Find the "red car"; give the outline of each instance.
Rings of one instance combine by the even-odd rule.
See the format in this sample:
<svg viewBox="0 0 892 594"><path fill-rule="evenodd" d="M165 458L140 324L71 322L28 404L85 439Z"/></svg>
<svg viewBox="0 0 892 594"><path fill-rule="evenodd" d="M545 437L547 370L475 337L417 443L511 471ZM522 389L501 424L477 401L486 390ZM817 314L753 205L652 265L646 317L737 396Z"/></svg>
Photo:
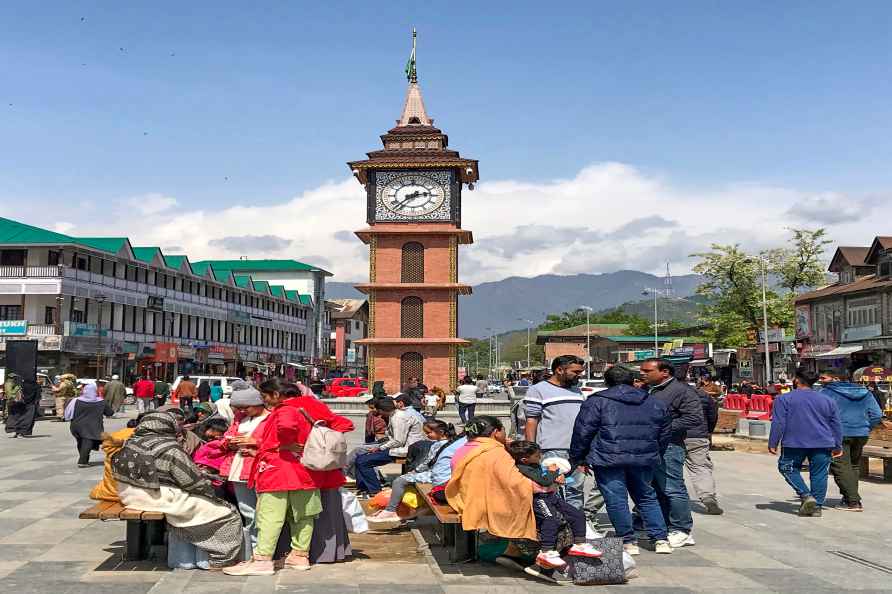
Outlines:
<svg viewBox="0 0 892 594"><path fill-rule="evenodd" d="M365 379L349 378L333 378L325 390L327 397L354 397L368 392L368 381Z"/></svg>

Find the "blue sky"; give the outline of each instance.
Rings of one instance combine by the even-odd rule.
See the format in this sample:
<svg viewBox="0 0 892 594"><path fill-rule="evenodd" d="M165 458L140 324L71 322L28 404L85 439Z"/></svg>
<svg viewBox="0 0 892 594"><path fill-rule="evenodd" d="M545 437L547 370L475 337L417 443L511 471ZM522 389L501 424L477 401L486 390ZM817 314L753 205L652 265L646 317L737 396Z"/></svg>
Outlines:
<svg viewBox="0 0 892 594"><path fill-rule="evenodd" d="M145 196L171 197L178 207L164 215L250 206L277 206L349 175L344 163L380 146L378 138L398 117L405 90L404 67L413 24L419 29L418 71L429 112L463 154L480 159L482 180L538 184L577 179L586 167L615 161L632 168L638 177L671 187L673 195L707 194L746 184L792 192L791 205L809 195L875 205L890 187L892 64L892 4L885 2L673 2L556 3L550 13L542 2L361 3L276 1L249 3L219 0L214 2L3 2L0 19L0 213L47 226L47 213L76 230L131 229L126 205ZM241 235L264 235L262 221ZM360 228L361 218L344 228Z"/></svg>

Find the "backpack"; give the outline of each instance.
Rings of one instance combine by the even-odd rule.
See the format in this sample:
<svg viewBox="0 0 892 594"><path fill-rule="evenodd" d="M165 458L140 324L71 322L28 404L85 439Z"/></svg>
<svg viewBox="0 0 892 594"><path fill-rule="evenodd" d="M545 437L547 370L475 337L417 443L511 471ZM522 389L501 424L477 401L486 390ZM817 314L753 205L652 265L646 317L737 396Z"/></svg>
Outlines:
<svg viewBox="0 0 892 594"><path fill-rule="evenodd" d="M299 408L312 427L299 461L308 469L314 471L325 471L338 469L346 467L348 446L345 434L331 429L325 425L325 421L315 421L304 408Z"/></svg>

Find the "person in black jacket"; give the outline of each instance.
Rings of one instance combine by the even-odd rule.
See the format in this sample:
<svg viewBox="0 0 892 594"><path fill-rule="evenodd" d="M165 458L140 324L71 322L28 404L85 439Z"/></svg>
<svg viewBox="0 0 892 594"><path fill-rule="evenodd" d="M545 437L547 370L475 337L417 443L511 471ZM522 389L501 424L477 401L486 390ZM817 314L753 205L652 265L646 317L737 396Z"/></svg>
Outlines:
<svg viewBox="0 0 892 594"><path fill-rule="evenodd" d="M686 450L685 467L689 473L694 490L697 497L705 507L708 514L720 516L723 512L717 501L715 481L713 475L713 463L709 454L711 443L711 436L718 421L718 405L715 399L703 389L697 391L700 398L705 421L704 425L688 431L684 444Z"/></svg>
<svg viewBox="0 0 892 594"><path fill-rule="evenodd" d="M644 361L640 367L642 376L649 387L649 394L666 404L670 414L672 435L661 462L657 467L654 476L654 484L669 530L668 539L673 548L695 545L692 535L693 523L688 492L684 480L683 470L686 453L684 442L688 431L706 430L704 416L699 396L692 386L674 378L674 365L663 359L653 358Z"/></svg>
<svg viewBox="0 0 892 594"><path fill-rule="evenodd" d="M570 449L571 464L580 465L593 470L598 487L605 498L607 512L618 538L622 538L626 552L633 555L639 552L628 501L630 495L642 515L645 527L658 553L671 553L672 549L667 539L667 527L652 484L654 471L659 464L671 437L671 422L666 405L644 391L633 386L634 375L630 369L615 365L605 372L604 378L608 388L588 398L582 405L574 425Z"/></svg>

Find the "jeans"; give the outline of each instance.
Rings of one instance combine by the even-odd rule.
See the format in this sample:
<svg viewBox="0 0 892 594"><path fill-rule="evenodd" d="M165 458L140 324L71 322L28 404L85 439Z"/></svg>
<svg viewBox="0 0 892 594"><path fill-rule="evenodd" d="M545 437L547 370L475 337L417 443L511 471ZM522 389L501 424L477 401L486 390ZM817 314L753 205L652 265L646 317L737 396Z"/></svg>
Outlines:
<svg viewBox="0 0 892 594"><path fill-rule="evenodd" d="M244 526L250 536L250 542L252 550L257 547L257 528L256 519L257 497L256 491L248 487L247 482L241 482L231 481L237 503L238 510L242 517Z"/></svg>
<svg viewBox="0 0 892 594"><path fill-rule="evenodd" d="M820 448L801 448L783 447L778 463L778 469L786 481L794 490L799 497L813 496L819 506L823 506L826 496L829 469L831 462L831 450ZM802 464L805 459L809 459L809 473L810 487L806 484L801 474Z"/></svg>
<svg viewBox="0 0 892 594"><path fill-rule="evenodd" d="M562 497L569 503L577 509L584 510L584 488L585 474L573 468L571 476L573 484L562 487ZM557 457L569 461L569 450L563 449L542 450L542 460L551 457Z"/></svg>
<svg viewBox="0 0 892 594"><path fill-rule="evenodd" d="M375 469L376 467L391 463L393 460L386 449L375 452L370 452L359 455L354 462L354 470L357 491L364 492L374 495L382 490L379 478Z"/></svg>
<svg viewBox="0 0 892 594"><path fill-rule="evenodd" d="M533 495L533 508L542 551L553 551L556 547L558 534L564 519L570 526L573 536L574 543L586 543L586 526L584 513L578 509L562 499L555 493L542 493Z"/></svg>
<svg viewBox="0 0 892 594"><path fill-rule="evenodd" d="M476 403L470 404L466 404L459 402L457 404L459 416L462 423L467 423L474 415L475 411Z"/></svg>
<svg viewBox="0 0 892 594"><path fill-rule="evenodd" d="M391 486L391 497L385 509L390 512L396 512L404 494L408 488L412 483L405 479L404 475L394 480Z"/></svg>
<svg viewBox="0 0 892 594"><path fill-rule="evenodd" d="M710 442L709 438L687 438L685 442L686 457L685 462L685 467L688 471L695 494L701 502L708 499L716 500L716 488L713 473L713 463L709 454Z"/></svg>
<svg viewBox="0 0 892 594"><path fill-rule="evenodd" d="M684 480L683 470L686 454L684 446L670 443L666 450L660 463L654 470L654 480L653 484L669 531L679 531L690 533L693 528L693 520L690 508L689 496Z"/></svg>
<svg viewBox="0 0 892 594"><path fill-rule="evenodd" d="M860 468L862 452L869 438L865 437L844 437L842 445L842 456L832 459L830 470L845 502L851 504L858 504L862 502L859 492Z"/></svg>
<svg viewBox="0 0 892 594"><path fill-rule="evenodd" d="M637 507L649 537L654 541L667 539L667 529L663 513L652 485L653 481L654 469L649 467L616 466L618 467L594 467L595 478L606 503L607 512L617 537L622 538L624 543L636 542L632 515L628 506L628 500L630 496Z"/></svg>
<svg viewBox="0 0 892 594"><path fill-rule="evenodd" d="M140 414L156 410L156 403L153 396L152 398L137 398L137 409Z"/></svg>

